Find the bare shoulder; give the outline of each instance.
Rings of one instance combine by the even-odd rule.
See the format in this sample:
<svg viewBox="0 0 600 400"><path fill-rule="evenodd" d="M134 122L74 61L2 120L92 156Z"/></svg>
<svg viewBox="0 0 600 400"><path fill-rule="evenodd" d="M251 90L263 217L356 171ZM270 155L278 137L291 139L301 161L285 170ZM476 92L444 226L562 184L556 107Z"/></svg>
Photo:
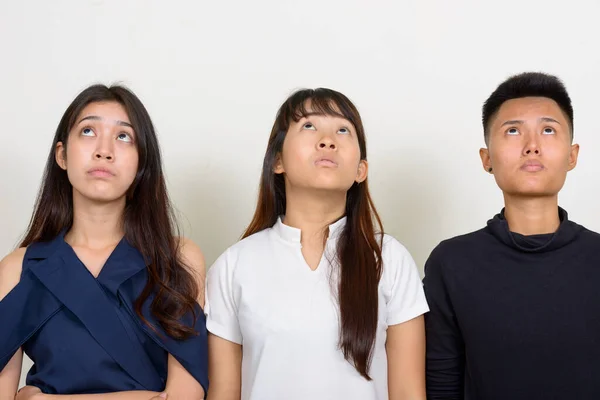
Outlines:
<svg viewBox="0 0 600 400"><path fill-rule="evenodd" d="M199 246L191 240L187 238L183 237L179 237L179 250L182 261L192 270L199 275L203 279L205 275L205 261L204 256Z"/></svg>
<svg viewBox="0 0 600 400"><path fill-rule="evenodd" d="M0 300L4 298L19 282L22 269L22 264L26 250L25 246L17 249L3 258L0 262Z"/></svg>
<svg viewBox="0 0 600 400"><path fill-rule="evenodd" d="M198 299L199 304L203 307L205 300L205 281L206 277L204 256L198 245L191 240L184 237L178 237L179 243L179 252L181 261L189 268L195 279L199 290Z"/></svg>

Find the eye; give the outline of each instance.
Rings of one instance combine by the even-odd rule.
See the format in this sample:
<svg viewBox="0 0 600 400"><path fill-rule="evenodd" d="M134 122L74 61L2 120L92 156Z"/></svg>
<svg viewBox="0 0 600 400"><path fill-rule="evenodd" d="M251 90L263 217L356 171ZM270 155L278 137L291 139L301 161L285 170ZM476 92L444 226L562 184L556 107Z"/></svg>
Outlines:
<svg viewBox="0 0 600 400"><path fill-rule="evenodd" d="M343 127L338 130L339 135L340 134L345 135L350 134L350 130L348 128L344 127Z"/></svg>
<svg viewBox="0 0 600 400"><path fill-rule="evenodd" d="M131 137L128 133L127 133L122 132L117 135L117 139L121 141L127 142L131 142L133 141Z"/></svg>
<svg viewBox="0 0 600 400"><path fill-rule="evenodd" d="M510 128L505 132L509 135L518 135L519 133L519 132L517 128Z"/></svg>
<svg viewBox="0 0 600 400"><path fill-rule="evenodd" d="M303 125L303 129L313 130L317 130L316 129L312 123L308 122Z"/></svg>
<svg viewBox="0 0 600 400"><path fill-rule="evenodd" d="M546 135L552 135L556 133L557 132L553 129L555 128L547 127L545 129L544 127L543 134Z"/></svg>
<svg viewBox="0 0 600 400"><path fill-rule="evenodd" d="M91 128L87 127L82 130L81 133L84 136L94 136L95 134L93 130Z"/></svg>

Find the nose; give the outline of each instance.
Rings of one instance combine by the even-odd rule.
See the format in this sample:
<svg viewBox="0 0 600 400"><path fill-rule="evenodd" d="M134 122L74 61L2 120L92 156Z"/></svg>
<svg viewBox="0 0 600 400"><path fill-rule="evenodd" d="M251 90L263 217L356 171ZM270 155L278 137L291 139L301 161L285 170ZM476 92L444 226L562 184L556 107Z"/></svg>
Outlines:
<svg viewBox="0 0 600 400"><path fill-rule="evenodd" d="M114 160L114 153L113 149L112 142L110 135L103 135L104 137L97 141L97 146L94 152L94 158L99 159L105 159L108 161Z"/></svg>
<svg viewBox="0 0 600 400"><path fill-rule="evenodd" d="M539 155L541 154L541 150L539 144L538 136L534 133L529 133L531 134L527 135L527 140L523 149L523 154L524 156L535 155Z"/></svg>
<svg viewBox="0 0 600 400"><path fill-rule="evenodd" d="M336 145L334 141L329 135L324 135L318 143L318 147L319 149L323 149L336 150Z"/></svg>

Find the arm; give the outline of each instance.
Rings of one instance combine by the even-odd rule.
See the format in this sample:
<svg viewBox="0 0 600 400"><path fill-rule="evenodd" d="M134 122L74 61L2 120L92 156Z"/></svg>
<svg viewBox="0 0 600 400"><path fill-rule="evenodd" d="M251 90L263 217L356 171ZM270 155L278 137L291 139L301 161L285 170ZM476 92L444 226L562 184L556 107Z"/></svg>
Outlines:
<svg viewBox="0 0 600 400"><path fill-rule="evenodd" d="M388 391L390 400L425 400L425 336L424 319L422 315L409 321L388 327L387 332L386 350L388 361Z"/></svg>
<svg viewBox="0 0 600 400"><path fill-rule="evenodd" d="M384 262L382 280L382 286L386 304L387 313L386 320L387 328L386 351L388 363L388 392L390 400L425 400L425 341L423 315L428 309L418 269L412 257L406 248L393 238L387 237L383 244L382 252Z"/></svg>
<svg viewBox="0 0 600 400"><path fill-rule="evenodd" d="M464 343L444 281L442 259L438 247L432 253L425 266L424 290L430 307L430 312L425 316L426 338L426 375L428 400L462 400L464 395Z"/></svg>
<svg viewBox="0 0 600 400"><path fill-rule="evenodd" d="M235 290L234 268L235 262L229 260L229 250L218 258L208 272L207 281L207 328L209 332L208 341L209 352L208 350L209 382L208 400L239 400L241 396L241 375L243 351L242 345L243 339L237 315L238 294Z"/></svg>
<svg viewBox="0 0 600 400"><path fill-rule="evenodd" d="M204 390L200 384L179 362L175 357L169 354L168 363L168 374L165 391L171 399L182 399L191 400L196 399L200 400L205 398ZM182 261L190 270L196 280L199 295L197 301L204 308L205 292L205 279L206 273L204 256L199 247L192 241L181 237L180 252Z"/></svg>
<svg viewBox="0 0 600 400"><path fill-rule="evenodd" d="M0 400L13 400L17 391L21 374L23 354L21 349L19 349L0 373Z"/></svg>
<svg viewBox="0 0 600 400"><path fill-rule="evenodd" d="M208 342L209 346L209 378L210 384L208 394L208 400L239 400L241 397L241 375L242 353L242 346L236 343L231 342L213 334L209 334Z"/></svg>
<svg viewBox="0 0 600 400"><path fill-rule="evenodd" d="M19 248L0 261L0 302L19 282L22 269L22 264L26 248ZM0 400L8 399L13 400L17 391L21 374L22 362L22 351L20 348L13 356L6 366L0 372Z"/></svg>

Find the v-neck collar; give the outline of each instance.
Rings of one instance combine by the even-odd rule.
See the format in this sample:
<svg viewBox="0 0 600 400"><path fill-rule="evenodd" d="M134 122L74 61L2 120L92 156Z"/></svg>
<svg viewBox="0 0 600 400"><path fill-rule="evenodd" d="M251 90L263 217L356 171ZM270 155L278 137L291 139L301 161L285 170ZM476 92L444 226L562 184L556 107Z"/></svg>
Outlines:
<svg viewBox="0 0 600 400"><path fill-rule="evenodd" d="M95 278L77 257L72 247L64 241L64 232L47 245L34 246L27 259L37 258L42 260L32 265L29 269L44 286L67 308L75 315L94 338L117 363L144 387L153 387L153 383L160 379L155 370L142 361L143 349L139 343L126 340L129 336L105 290L108 289L118 297L117 291L122 283L146 265L142 262L137 262L128 256L134 249L124 240L117 246L107 261L99 277Z"/></svg>
<svg viewBox="0 0 600 400"><path fill-rule="evenodd" d="M125 237L121 239L112 251L102 267L97 277L95 277L81 260L71 245L65 241L65 237L66 231L62 231L57 239L62 250L63 256L75 263L86 271L90 276L116 296L120 285L132 276L146 267L146 263L138 250L131 246Z"/></svg>

